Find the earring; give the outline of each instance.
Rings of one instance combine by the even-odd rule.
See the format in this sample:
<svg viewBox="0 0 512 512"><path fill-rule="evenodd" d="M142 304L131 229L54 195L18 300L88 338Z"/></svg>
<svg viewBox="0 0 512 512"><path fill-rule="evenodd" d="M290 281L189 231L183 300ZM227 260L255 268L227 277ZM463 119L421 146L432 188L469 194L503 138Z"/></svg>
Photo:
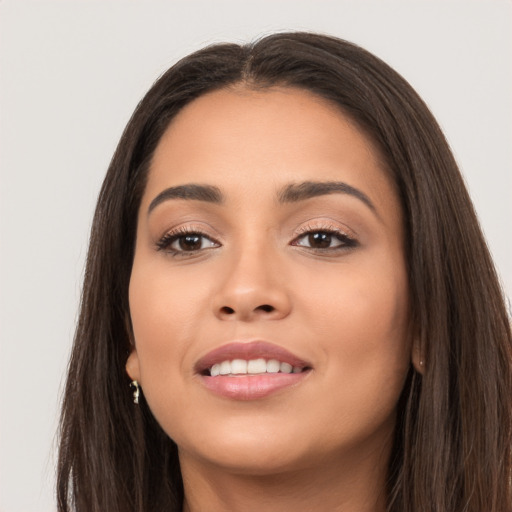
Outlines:
<svg viewBox="0 0 512 512"><path fill-rule="evenodd" d="M130 385L134 390L133 393L133 401L135 404L139 404L140 388L137 380L133 380Z"/></svg>
<svg viewBox="0 0 512 512"><path fill-rule="evenodd" d="M424 366L424 362L425 361L421 360L420 359L419 364L422 368Z"/></svg>

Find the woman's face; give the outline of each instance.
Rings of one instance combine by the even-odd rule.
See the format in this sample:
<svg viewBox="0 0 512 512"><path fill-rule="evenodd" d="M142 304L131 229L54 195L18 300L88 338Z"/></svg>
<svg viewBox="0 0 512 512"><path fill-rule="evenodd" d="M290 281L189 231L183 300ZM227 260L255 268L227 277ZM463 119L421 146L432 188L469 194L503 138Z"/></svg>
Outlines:
<svg viewBox="0 0 512 512"><path fill-rule="evenodd" d="M126 364L129 375L139 381L152 412L166 433L178 444L182 463L192 460L244 472L262 473L307 467L334 456L338 461L356 459L389 448L396 406L410 363L411 350L403 224L397 195L375 148L361 131L329 103L309 93L289 88L275 88L259 92L241 88L208 93L186 106L172 122L156 149L139 212L136 247L129 293L135 348Z"/></svg>

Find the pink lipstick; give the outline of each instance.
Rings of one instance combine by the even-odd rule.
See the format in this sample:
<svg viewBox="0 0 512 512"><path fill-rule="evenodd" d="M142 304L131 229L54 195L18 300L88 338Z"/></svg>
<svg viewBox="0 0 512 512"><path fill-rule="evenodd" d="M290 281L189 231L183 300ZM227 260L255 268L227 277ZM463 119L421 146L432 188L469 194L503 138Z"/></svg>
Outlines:
<svg viewBox="0 0 512 512"><path fill-rule="evenodd" d="M206 388L216 394L238 400L251 400L263 398L281 389L298 384L310 373L311 365L283 348L265 341L254 341L248 343L234 342L215 349L202 358L196 363L195 368Z"/></svg>

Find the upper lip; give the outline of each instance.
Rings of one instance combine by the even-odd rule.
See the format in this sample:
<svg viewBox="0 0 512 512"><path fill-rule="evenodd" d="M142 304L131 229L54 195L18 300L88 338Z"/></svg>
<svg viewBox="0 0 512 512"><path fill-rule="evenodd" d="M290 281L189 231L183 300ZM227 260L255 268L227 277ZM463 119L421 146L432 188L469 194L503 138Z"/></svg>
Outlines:
<svg viewBox="0 0 512 512"><path fill-rule="evenodd" d="M262 358L267 360L274 359L288 363L294 367L310 367L311 365L282 347L265 341L258 340L249 342L232 342L221 346L211 351L199 359L195 365L195 369L197 373L203 373L215 364L220 363L227 360L240 359L248 360Z"/></svg>

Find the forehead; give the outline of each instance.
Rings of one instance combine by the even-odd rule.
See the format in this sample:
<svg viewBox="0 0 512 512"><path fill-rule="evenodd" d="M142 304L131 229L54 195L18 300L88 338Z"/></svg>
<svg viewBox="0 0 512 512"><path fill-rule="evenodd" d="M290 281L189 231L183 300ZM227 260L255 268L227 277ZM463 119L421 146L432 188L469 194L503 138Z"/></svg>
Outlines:
<svg viewBox="0 0 512 512"><path fill-rule="evenodd" d="M224 89L205 94L184 107L167 128L153 156L146 193L143 202L147 202L164 188L187 183L211 183L236 196L266 194L286 184L307 181L342 181L371 195L377 204L382 200L397 203L397 198L379 152L366 135L335 105L307 91L283 87L255 91L241 86L233 89Z"/></svg>

